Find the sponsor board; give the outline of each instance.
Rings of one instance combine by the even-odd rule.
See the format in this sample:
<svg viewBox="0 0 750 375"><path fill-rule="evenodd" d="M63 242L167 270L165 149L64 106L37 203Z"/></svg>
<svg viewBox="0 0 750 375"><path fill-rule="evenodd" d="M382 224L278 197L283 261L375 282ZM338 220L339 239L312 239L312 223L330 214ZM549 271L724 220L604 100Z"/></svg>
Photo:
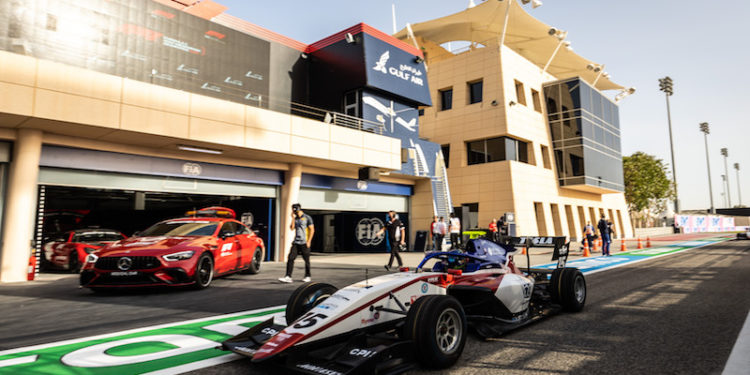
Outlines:
<svg viewBox="0 0 750 375"><path fill-rule="evenodd" d="M8 350L0 352L0 374L144 374L148 373L175 374L239 359L240 356L216 349L221 342L269 318L283 316L284 305L268 308L155 326L72 340Z"/></svg>

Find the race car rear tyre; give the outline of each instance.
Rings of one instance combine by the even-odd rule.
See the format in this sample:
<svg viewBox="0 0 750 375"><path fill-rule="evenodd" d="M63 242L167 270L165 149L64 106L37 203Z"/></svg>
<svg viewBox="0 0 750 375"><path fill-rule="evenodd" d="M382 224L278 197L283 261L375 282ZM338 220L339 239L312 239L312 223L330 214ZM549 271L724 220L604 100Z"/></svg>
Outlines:
<svg viewBox="0 0 750 375"><path fill-rule="evenodd" d="M587 292L585 279L582 273L577 268L563 268L554 270L551 276L550 285L550 292L553 301L560 304L565 311L574 312L578 312L582 310L584 306Z"/></svg>
<svg viewBox="0 0 750 375"><path fill-rule="evenodd" d="M203 253L199 258L196 264L196 268L193 277L194 284L193 285L193 289L202 289L207 288L210 284L213 278L214 272L214 265L212 257L207 253Z"/></svg>
<svg viewBox="0 0 750 375"><path fill-rule="evenodd" d="M287 325L289 325L317 305L321 303L335 293L338 289L332 285L325 283L311 282L302 285L293 292L288 301L286 309L286 319Z"/></svg>
<svg viewBox="0 0 750 375"><path fill-rule="evenodd" d="M467 327L467 321L463 308L457 299L451 296L439 295L433 295L420 297L410 306L402 332L403 338L414 341L415 356L424 367L435 369L440 369L452 366L458 359L462 353L466 341Z"/></svg>
<svg viewBox="0 0 750 375"><path fill-rule="evenodd" d="M253 255L252 261L250 265L246 271L249 274L255 274L259 273L262 261L263 253L263 252L262 248L258 247L257 247Z"/></svg>

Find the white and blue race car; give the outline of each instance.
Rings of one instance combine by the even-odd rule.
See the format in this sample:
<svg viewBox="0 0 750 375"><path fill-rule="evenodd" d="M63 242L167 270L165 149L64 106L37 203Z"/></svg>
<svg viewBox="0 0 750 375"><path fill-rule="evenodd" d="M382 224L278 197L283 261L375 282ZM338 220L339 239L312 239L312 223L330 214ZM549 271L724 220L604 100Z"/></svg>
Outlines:
<svg viewBox="0 0 750 375"><path fill-rule="evenodd" d="M308 374L398 374L420 365L427 368L440 369L452 366L462 354L469 326L482 337L497 337L508 331L528 324L562 310L576 312L583 310L586 297L586 283L583 275L578 269L565 267L568 247L564 237L507 238L504 244L476 238L467 243L466 252L430 252L415 269L402 268L400 272L365 280L340 289L325 283L312 282L302 285L290 296L286 309L285 322L265 321L222 343L221 349L245 355L261 366L268 363L282 366L289 372ZM554 247L553 259L559 262L555 270L519 269L512 260L521 245L527 247Z"/></svg>

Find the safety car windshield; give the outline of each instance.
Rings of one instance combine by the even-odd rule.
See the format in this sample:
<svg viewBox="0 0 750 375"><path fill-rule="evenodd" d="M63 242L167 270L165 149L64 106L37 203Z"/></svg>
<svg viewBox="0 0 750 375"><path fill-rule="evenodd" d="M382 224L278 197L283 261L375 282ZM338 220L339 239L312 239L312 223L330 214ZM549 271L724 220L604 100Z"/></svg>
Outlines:
<svg viewBox="0 0 750 375"><path fill-rule="evenodd" d="M174 221L170 222L164 222L158 223L150 227L139 234L140 237L151 236L209 236L214 234L218 225L216 222L200 221Z"/></svg>

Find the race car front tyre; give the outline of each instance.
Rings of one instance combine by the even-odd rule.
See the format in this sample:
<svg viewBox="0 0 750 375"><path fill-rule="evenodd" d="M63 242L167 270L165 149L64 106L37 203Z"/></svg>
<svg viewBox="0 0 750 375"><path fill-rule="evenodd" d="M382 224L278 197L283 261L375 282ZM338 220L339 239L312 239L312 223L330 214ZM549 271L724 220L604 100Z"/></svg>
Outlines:
<svg viewBox="0 0 750 375"><path fill-rule="evenodd" d="M202 289L207 288L210 284L213 278L214 272L214 265L212 257L207 253L203 253L198 260L196 266L193 276L193 289Z"/></svg>
<svg viewBox="0 0 750 375"><path fill-rule="evenodd" d="M338 289L332 285L326 283L314 282L309 282L299 287L293 292L288 301L286 309L286 319L287 325L289 325L317 305L321 303L335 293Z"/></svg>
<svg viewBox="0 0 750 375"><path fill-rule="evenodd" d="M263 253L263 252L262 248L258 247L257 247L253 255L252 261L250 265L246 271L246 273L251 274L255 274L259 273L262 261Z"/></svg>
<svg viewBox="0 0 750 375"><path fill-rule="evenodd" d="M554 302L559 303L565 311L572 312L578 312L582 310L584 306L587 292L585 279L582 273L577 268L563 268L554 270L551 276L550 285L550 293Z"/></svg>
<svg viewBox="0 0 750 375"><path fill-rule="evenodd" d="M412 340L414 344L415 356L423 367L435 369L441 369L450 367L456 362L462 353L466 341L467 327L467 321L463 308L457 299L451 296L441 295L433 295L420 297L410 306L402 332L403 338Z"/></svg>

